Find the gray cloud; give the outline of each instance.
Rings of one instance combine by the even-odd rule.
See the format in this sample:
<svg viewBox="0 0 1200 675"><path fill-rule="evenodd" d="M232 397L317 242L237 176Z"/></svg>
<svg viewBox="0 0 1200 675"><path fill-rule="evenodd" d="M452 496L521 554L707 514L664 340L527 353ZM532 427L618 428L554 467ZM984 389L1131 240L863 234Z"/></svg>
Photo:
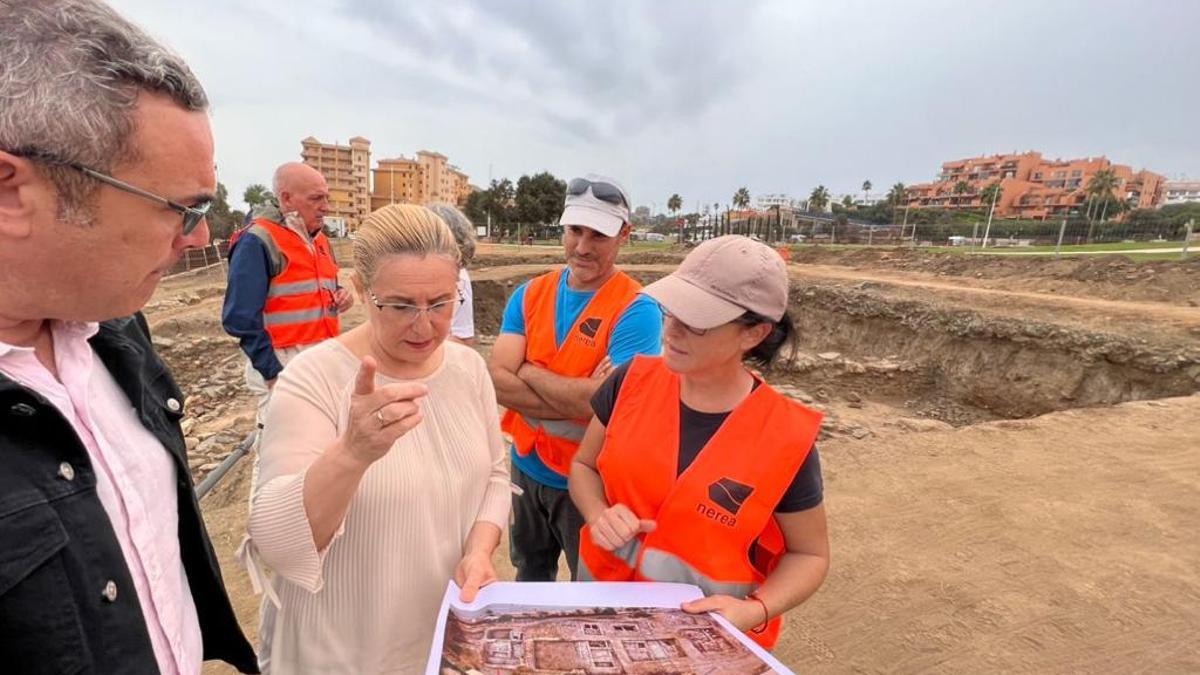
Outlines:
<svg viewBox="0 0 1200 675"><path fill-rule="evenodd" d="M751 67L751 59L737 59L722 46L744 40L751 16L762 6L756 2L707 5L683 0L648 3L545 3L526 0L503 3L461 0L434 5L368 0L351 0L343 6L342 15L369 27L377 36L402 43L429 63L447 64L465 78L475 78L528 94L527 111L541 115L561 131L587 141L612 141L666 119L689 119L704 112L738 86ZM506 97L505 92L476 91L476 95Z"/></svg>
<svg viewBox="0 0 1200 675"><path fill-rule="evenodd" d="M483 185L491 168L497 178L547 169L563 176L595 170L623 178L638 201L662 203L678 191L687 204L725 202L737 187L804 196L820 182L836 193L856 191L864 178L879 186L928 180L943 160L983 153L1036 149L1050 156L1098 155L1168 174L1200 175L1200 133L1196 132L1200 46L1191 33L1200 22L1200 3L1171 0L1012 0L1005 2L850 0L760 0L750 3L692 0L586 3L546 0L293 0L288 3L246 3L235 0L111 0L117 8L181 51L204 81L212 99L221 178L237 196L247 182L267 179L276 163L297 157L300 138L311 134L328 141L362 135L371 139L376 158L428 148L442 151Z"/></svg>

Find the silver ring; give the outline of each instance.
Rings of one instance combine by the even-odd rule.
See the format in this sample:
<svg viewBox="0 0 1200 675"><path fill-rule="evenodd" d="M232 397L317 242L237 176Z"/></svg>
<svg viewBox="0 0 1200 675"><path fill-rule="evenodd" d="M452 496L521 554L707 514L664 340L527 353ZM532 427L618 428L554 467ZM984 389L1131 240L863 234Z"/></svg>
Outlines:
<svg viewBox="0 0 1200 675"><path fill-rule="evenodd" d="M377 409L375 412L376 417L382 426L387 426L388 422L384 418L382 414L381 409Z"/></svg>

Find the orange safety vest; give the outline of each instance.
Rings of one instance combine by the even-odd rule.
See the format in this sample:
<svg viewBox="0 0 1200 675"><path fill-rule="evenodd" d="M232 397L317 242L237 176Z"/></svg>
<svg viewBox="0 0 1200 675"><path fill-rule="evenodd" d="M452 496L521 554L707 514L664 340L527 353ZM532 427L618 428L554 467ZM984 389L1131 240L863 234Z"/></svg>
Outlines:
<svg viewBox="0 0 1200 675"><path fill-rule="evenodd" d="M579 579L605 581L645 580L696 584L708 595L722 594L742 598L762 584L787 549L773 512L807 456L817 436L823 414L797 404L763 383L735 408L687 469L677 476L680 436L680 380L660 358L638 356L633 359L618 396L597 463L609 504L625 504L641 519L656 520L656 530L633 539L623 548L610 552L595 545L586 524L580 534ZM762 633L748 632L750 637L769 650L777 641L783 621L776 616Z"/></svg>
<svg viewBox="0 0 1200 675"><path fill-rule="evenodd" d="M620 270L600 287L580 314L561 346L556 345L555 324L555 308L557 291L564 269L538 276L531 281L525 291L523 311L526 325L526 361L546 368L560 375L571 377L589 377L606 354L612 329L623 311L634 301L642 285ZM502 421L502 429L511 435L518 454L523 457L535 450L543 463L560 474L567 475L574 455L588 423L589 419L545 420L524 416L513 410L507 410Z"/></svg>
<svg viewBox="0 0 1200 675"><path fill-rule="evenodd" d="M318 232L309 244L301 235L287 227L264 218L256 218L248 230L262 238L264 233L271 241L263 241L269 248L273 246L283 259L283 266L270 280L263 318L265 328L271 339L273 347L277 349L320 342L340 334L340 323L334 295L337 289L338 266L331 253L329 241L323 232Z"/></svg>

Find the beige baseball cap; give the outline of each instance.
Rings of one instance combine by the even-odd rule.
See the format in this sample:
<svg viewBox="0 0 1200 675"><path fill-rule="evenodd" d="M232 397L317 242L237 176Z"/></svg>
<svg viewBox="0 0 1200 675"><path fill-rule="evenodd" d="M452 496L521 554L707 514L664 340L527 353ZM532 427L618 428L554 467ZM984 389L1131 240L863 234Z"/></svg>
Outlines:
<svg viewBox="0 0 1200 675"><path fill-rule="evenodd" d="M778 321L786 311L788 300L788 280L786 264L778 252L765 244L741 235L728 235L704 241L687 255L675 272L645 287L641 292L656 300L671 314L687 325L699 329L711 329L734 320L748 311Z"/></svg>

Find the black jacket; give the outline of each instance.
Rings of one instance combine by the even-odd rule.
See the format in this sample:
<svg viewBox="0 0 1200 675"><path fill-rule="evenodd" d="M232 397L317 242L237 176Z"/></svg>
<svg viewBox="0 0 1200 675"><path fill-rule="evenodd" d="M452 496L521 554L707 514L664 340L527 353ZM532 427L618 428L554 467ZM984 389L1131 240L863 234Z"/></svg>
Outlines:
<svg viewBox="0 0 1200 675"><path fill-rule="evenodd" d="M0 374L0 671L16 673L158 673L157 666L134 587L116 535L97 495L95 474L86 449L69 423L46 399ZM160 441L176 465L180 551L202 630L204 659L223 659L246 673L258 673L255 653L242 633L224 589L219 566L204 525L188 470L184 439L180 430L183 396L166 367L152 349L145 319L141 315L102 323L90 344L132 403L144 426Z"/></svg>

